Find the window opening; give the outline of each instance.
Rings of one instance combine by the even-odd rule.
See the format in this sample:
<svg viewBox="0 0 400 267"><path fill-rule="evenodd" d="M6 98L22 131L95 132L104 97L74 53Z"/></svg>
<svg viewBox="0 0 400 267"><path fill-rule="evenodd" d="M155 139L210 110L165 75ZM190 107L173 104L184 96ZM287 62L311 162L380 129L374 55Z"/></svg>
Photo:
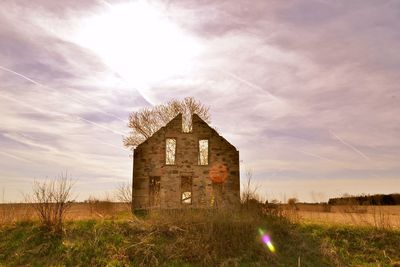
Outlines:
<svg viewBox="0 0 400 267"><path fill-rule="evenodd" d="M175 164L176 152L176 139L171 138L167 138L166 141L166 164L169 165L173 165Z"/></svg>
<svg viewBox="0 0 400 267"><path fill-rule="evenodd" d="M182 120L182 132L184 133L188 133L192 132L193 127L192 122L192 114L188 113L183 113Z"/></svg>
<svg viewBox="0 0 400 267"><path fill-rule="evenodd" d="M203 140L199 140L199 145L198 160L198 164L201 165L208 165L208 150L209 152L208 145L208 140L204 139Z"/></svg>
<svg viewBox="0 0 400 267"><path fill-rule="evenodd" d="M158 176L151 176L149 182L149 201L150 206L156 206L160 204L160 181L160 177Z"/></svg>
<svg viewBox="0 0 400 267"><path fill-rule="evenodd" d="M181 179L181 202L184 204L191 204L192 202L192 177L186 176L182 176Z"/></svg>

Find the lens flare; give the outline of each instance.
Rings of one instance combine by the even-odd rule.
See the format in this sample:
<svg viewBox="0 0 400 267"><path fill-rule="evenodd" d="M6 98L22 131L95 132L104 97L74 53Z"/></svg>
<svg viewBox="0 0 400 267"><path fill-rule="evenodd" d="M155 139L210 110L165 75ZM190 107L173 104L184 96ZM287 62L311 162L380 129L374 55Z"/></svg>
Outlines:
<svg viewBox="0 0 400 267"><path fill-rule="evenodd" d="M269 250L273 253L276 251L275 248L272 243L271 240L270 236L266 234L264 230L260 228L258 230L261 237L262 242L267 246Z"/></svg>
<svg viewBox="0 0 400 267"><path fill-rule="evenodd" d="M228 177L228 169L226 165L220 163L216 163L215 165L214 163L209 172L209 176L213 183L218 184L224 184Z"/></svg>

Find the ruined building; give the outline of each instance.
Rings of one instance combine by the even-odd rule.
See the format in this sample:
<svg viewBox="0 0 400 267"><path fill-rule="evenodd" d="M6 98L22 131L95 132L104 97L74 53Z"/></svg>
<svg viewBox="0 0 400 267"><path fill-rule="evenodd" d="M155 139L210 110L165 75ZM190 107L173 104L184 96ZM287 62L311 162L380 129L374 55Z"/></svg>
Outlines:
<svg viewBox="0 0 400 267"><path fill-rule="evenodd" d="M234 207L240 202L239 159L239 153L236 148L220 135L196 114L192 115L192 131L183 133L182 126L182 113L178 115L144 142L137 146L134 152L133 183L133 210L158 208L167 209L193 208Z"/></svg>

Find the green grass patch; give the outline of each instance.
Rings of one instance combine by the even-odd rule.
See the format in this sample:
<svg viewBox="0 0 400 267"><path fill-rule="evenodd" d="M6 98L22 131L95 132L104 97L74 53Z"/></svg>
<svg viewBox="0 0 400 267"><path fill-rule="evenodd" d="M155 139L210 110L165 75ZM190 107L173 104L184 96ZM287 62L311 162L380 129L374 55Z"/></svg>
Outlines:
<svg viewBox="0 0 400 267"><path fill-rule="evenodd" d="M153 213L136 220L93 220L66 222L62 236L47 231L34 222L26 222L0 227L0 266L158 266L297 266L299 258L302 266L378 266L396 266L400 261L400 231L386 231L369 228L341 227L293 224L283 218L241 212L229 214L219 214L197 211L179 212L171 213ZM260 239L259 227L269 234L276 250L273 254Z"/></svg>
<svg viewBox="0 0 400 267"><path fill-rule="evenodd" d="M329 256L334 259L336 264L341 263L345 266L400 266L400 231L383 230L372 227L338 226L304 225L301 225L299 228L302 232L312 237L312 239L320 243L320 247L322 252L325 256Z"/></svg>

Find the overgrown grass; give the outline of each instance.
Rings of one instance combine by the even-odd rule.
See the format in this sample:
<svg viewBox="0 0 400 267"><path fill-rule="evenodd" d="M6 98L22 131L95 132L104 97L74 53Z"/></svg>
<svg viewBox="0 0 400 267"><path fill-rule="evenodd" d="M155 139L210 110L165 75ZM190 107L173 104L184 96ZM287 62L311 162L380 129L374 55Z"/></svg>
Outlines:
<svg viewBox="0 0 400 267"><path fill-rule="evenodd" d="M300 257L301 266L378 266L396 266L400 261L400 232L367 228L341 227L337 226L333 227L299 224L294 224L283 218L252 212L246 210L233 212L216 213L212 211L202 211L189 210L185 211L153 212L139 219L125 220L91 220L66 222L62 237L45 230L36 222L21 222L0 227L0 266L47 266L51 265L82 266L236 266L297 266ZM259 227L269 234L276 249L275 253L270 252L261 241L258 231Z"/></svg>
<svg viewBox="0 0 400 267"><path fill-rule="evenodd" d="M299 226L300 231L310 236L315 240L319 242L321 250L324 256L328 256L336 261L336 263L342 263L346 266L400 266L400 231L380 229L373 227L339 226L333 226L311 225L303 224Z"/></svg>

